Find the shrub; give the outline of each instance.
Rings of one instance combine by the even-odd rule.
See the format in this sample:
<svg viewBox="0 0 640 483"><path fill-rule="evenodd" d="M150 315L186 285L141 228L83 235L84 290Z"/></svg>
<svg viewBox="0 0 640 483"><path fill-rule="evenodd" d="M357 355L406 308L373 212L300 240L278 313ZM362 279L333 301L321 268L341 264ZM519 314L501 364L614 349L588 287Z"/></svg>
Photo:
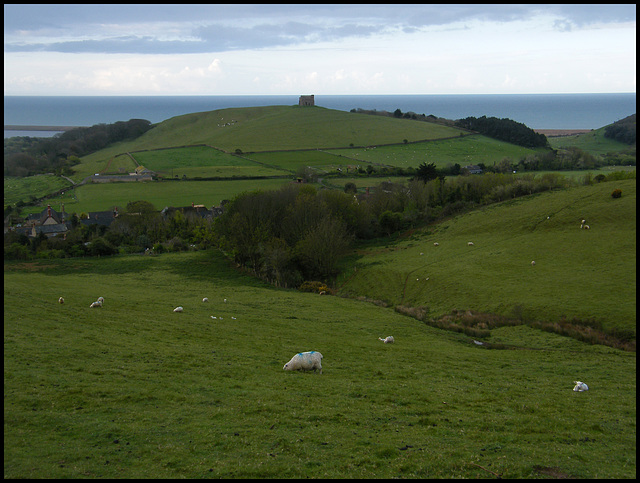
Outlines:
<svg viewBox="0 0 640 483"><path fill-rule="evenodd" d="M614 198L620 198L622 194L622 193L620 189L616 189L612 192L611 196Z"/></svg>
<svg viewBox="0 0 640 483"><path fill-rule="evenodd" d="M322 282L318 281L305 281L300 285L299 290L303 292L311 292L316 293L325 292L329 292L327 285Z"/></svg>

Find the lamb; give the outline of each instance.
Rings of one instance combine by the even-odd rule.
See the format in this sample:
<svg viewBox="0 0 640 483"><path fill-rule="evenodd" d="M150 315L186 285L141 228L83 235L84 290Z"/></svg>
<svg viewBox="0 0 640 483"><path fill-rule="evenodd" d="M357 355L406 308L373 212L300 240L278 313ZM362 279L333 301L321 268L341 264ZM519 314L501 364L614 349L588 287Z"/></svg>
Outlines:
<svg viewBox="0 0 640 483"><path fill-rule="evenodd" d="M176 312L181 312L183 311L183 307L181 306L176 307L173 311Z"/></svg>
<svg viewBox="0 0 640 483"><path fill-rule="evenodd" d="M308 351L299 353L293 356L290 361L283 366L283 370L294 371L294 370L305 371L314 371L318 370L320 375L322 372L321 360L323 359L323 355L319 352L315 351Z"/></svg>
<svg viewBox="0 0 640 483"><path fill-rule="evenodd" d="M394 343L394 338L393 336L389 336L384 339L380 338L378 338L379 340L384 342L386 344L390 343Z"/></svg>
<svg viewBox="0 0 640 483"><path fill-rule="evenodd" d="M581 392L586 391L589 389L586 383L579 381L573 381L575 382L575 386L573 390L575 392Z"/></svg>
<svg viewBox="0 0 640 483"><path fill-rule="evenodd" d="M58 303L59 302L60 304L64 304L64 300L63 297L59 297Z"/></svg>

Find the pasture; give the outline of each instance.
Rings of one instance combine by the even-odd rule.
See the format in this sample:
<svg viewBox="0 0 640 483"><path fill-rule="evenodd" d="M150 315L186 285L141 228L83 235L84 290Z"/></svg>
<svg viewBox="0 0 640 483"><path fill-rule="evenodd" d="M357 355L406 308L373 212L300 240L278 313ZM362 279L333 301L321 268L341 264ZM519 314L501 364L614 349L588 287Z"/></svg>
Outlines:
<svg viewBox="0 0 640 483"><path fill-rule="evenodd" d="M21 201L26 202L39 198L66 187L70 187L71 183L67 180L61 177L50 174L46 175L39 175L21 178L13 177L4 177L3 188L4 206L13 205Z"/></svg>
<svg viewBox="0 0 640 483"><path fill-rule="evenodd" d="M440 223L410 232L393 242L372 243L362 246L353 259L355 272L347 273L339 283L341 293L381 300L393 306L428 307L432 317L439 317L457 309L518 317L530 322L540 320L555 322L562 318L597 321L605 330L619 329L636 335L636 180L632 179L602 183L540 194L490 205ZM616 188L623 190L622 198L612 199L611 192ZM586 219L591 229L580 229L581 219Z"/></svg>
<svg viewBox="0 0 640 483"><path fill-rule="evenodd" d="M389 309L351 299L274 289L234 270L217 250L160 255L4 263L4 478L397 478L559 478L636 478L636 354L581 342L521 326L497 329L495 336L518 347L511 350L491 350L474 344L468 337L432 328ZM293 354L313 349L323 353L323 375L287 372L281 369ZM586 381L589 392L572 392L574 380ZM99 295L106 299L103 309L88 308ZM393 334L396 342L385 346L378 338ZM184 306L184 313L172 312L176 305Z"/></svg>
<svg viewBox="0 0 640 483"><path fill-rule="evenodd" d="M552 148L557 149L573 147L577 147L592 154L598 154L602 155L608 153L620 152L629 150L630 146L621 142L604 137L605 127L585 133L576 134L569 136L559 136L547 138Z"/></svg>
<svg viewBox="0 0 640 483"><path fill-rule="evenodd" d="M472 135L414 143L389 146L380 146L348 150L329 150L335 154L342 154L358 160L379 164L405 168L412 167L416 168L423 163L434 163L438 169L444 168L448 165L457 163L462 166L481 163L488 165L498 164L504 157L517 160L537 152L536 150L519 146L478 135Z"/></svg>
<svg viewBox="0 0 640 483"><path fill-rule="evenodd" d="M46 201L57 209L63 202L67 213L78 213L93 211L102 211L111 209L115 206L125 208L128 202L142 200L152 203L156 209L161 210L167 206L181 207L193 204L202 204L209 208L213 206L219 206L222 200L228 200L245 191L251 191L259 189L277 189L285 183L291 182L286 179L276 178L276 179L201 181L178 181L111 183L92 183L83 185L69 191L62 197L53 197ZM47 207L45 202L44 207L33 207L24 209L23 213L38 212Z"/></svg>
<svg viewBox="0 0 640 483"><path fill-rule="evenodd" d="M167 178L182 177L192 178L201 177L215 177L228 178L248 176L258 177L290 175L289 172L262 165L251 161L246 157L235 156L208 146L194 146L192 147L135 152L131 154L139 164L155 172L160 176Z"/></svg>

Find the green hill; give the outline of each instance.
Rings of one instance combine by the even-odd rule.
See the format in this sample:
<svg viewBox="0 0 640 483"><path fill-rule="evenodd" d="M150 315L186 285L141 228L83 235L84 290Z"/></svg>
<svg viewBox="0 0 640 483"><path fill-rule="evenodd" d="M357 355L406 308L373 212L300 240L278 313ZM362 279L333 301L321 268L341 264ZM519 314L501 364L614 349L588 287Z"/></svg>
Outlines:
<svg viewBox="0 0 640 483"><path fill-rule="evenodd" d="M75 166L76 179L81 179L94 173L103 171L109 162L113 162L116 155L127 152L193 145L206 144L228 152L282 151L300 149L335 148L389 144L456 137L462 134L462 130L433 123L365 115L317 107L279 106L235 108L189 114L172 118L159 124L134 141L115 144L107 148L82 158L82 164Z"/></svg>
<svg viewBox="0 0 640 483"><path fill-rule="evenodd" d="M539 321L556 322L563 318L587 321L610 332L616 330L635 336L636 326L635 286L636 276L636 180L626 180L550 192L492 205L414 232L396 242L364 247L358 252L354 273L347 273L340 293L381 300L393 306L428 307L430 317L439 318L456 310L469 310L518 318L530 322ZM610 194L615 187L622 190L623 198L613 199ZM590 230L580 228L582 218L590 226Z"/></svg>

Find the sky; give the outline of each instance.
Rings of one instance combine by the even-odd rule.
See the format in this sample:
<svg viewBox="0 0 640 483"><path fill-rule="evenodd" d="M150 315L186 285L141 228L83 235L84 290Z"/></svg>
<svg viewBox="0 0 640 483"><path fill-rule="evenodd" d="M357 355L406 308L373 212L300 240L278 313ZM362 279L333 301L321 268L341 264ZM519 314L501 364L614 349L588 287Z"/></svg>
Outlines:
<svg viewBox="0 0 640 483"><path fill-rule="evenodd" d="M208 4L154 5L106 4L4 4L4 95L296 95L507 94L636 92L636 4L368 4Z"/></svg>

